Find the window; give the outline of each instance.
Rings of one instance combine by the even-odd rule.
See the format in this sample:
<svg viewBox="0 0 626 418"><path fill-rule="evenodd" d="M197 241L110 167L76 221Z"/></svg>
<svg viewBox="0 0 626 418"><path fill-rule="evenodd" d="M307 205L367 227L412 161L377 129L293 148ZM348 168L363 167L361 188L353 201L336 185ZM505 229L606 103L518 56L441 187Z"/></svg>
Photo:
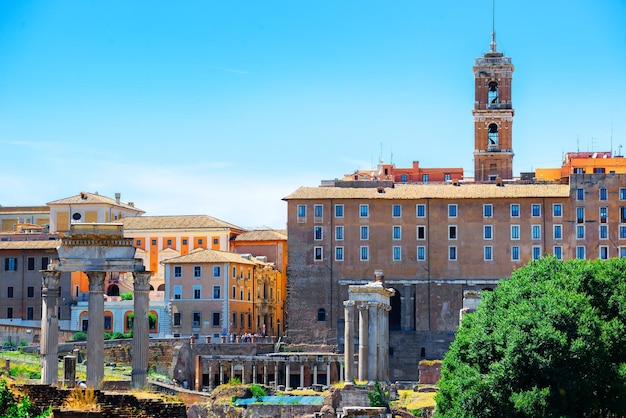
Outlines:
<svg viewBox="0 0 626 418"><path fill-rule="evenodd" d="M553 204L553 217L561 217L562 215L562 205L560 204Z"/></svg>
<svg viewBox="0 0 626 418"><path fill-rule="evenodd" d="M174 266L174 278L181 278L182 276L182 266Z"/></svg>
<svg viewBox="0 0 626 418"><path fill-rule="evenodd" d="M369 247L367 246L361 246L360 249L360 259L361 261L365 261L369 260Z"/></svg>
<svg viewBox="0 0 626 418"><path fill-rule="evenodd" d="M28 287L27 288L27 297L30 298L34 298L34 287L30 286Z"/></svg>
<svg viewBox="0 0 626 418"><path fill-rule="evenodd" d="M560 246L555 246L553 249L553 253L556 258L560 260L562 259L562 247Z"/></svg>
<svg viewBox="0 0 626 418"><path fill-rule="evenodd" d="M137 241L136 239L136 246L141 246L142 244L142 240L138 239Z"/></svg>
<svg viewBox="0 0 626 418"><path fill-rule="evenodd" d="M173 288L174 299L180 300L181 298L182 300L182 286L180 285L175 285Z"/></svg>
<svg viewBox="0 0 626 418"><path fill-rule="evenodd" d="M533 256L533 260L537 260L541 258L541 247L539 246L533 246L532 249Z"/></svg>
<svg viewBox="0 0 626 418"><path fill-rule="evenodd" d="M401 259L401 247L399 246L394 246L393 249L393 261L400 261Z"/></svg>
<svg viewBox="0 0 626 418"><path fill-rule="evenodd" d="M369 205L367 204L361 204L359 207L359 215L361 218L365 218L369 217Z"/></svg>
<svg viewBox="0 0 626 418"><path fill-rule="evenodd" d="M607 189L605 188L600 188L599 191L599 200L602 201L606 201L607 199Z"/></svg>
<svg viewBox="0 0 626 418"><path fill-rule="evenodd" d="M585 247L583 246L577 246L576 249L576 258L584 260L585 258Z"/></svg>
<svg viewBox="0 0 626 418"><path fill-rule="evenodd" d="M219 245L219 238L213 238L213 245Z"/></svg>
<svg viewBox="0 0 626 418"><path fill-rule="evenodd" d="M167 245L170 246L172 245L172 240L170 239L167 240Z"/></svg>
<svg viewBox="0 0 626 418"><path fill-rule="evenodd" d="M231 324L233 328L236 328L237 326L237 312L232 312L232 321L231 319L232 324Z"/></svg>
<svg viewBox="0 0 626 418"><path fill-rule="evenodd" d="M532 204L531 207L531 216L534 217L540 217L541 215L541 205L539 204Z"/></svg>
<svg viewBox="0 0 626 418"><path fill-rule="evenodd" d="M317 205L314 205L314 217L319 219L323 217L323 205L319 204L315 204Z"/></svg>
<svg viewBox="0 0 626 418"><path fill-rule="evenodd" d="M558 240L562 239L562 225L558 224L554 224L556 225L553 225L553 239Z"/></svg>
<svg viewBox="0 0 626 418"><path fill-rule="evenodd" d="M449 225L448 228L448 239L451 240L456 240L457 238L457 226L455 225Z"/></svg>
<svg viewBox="0 0 626 418"><path fill-rule="evenodd" d="M392 229L392 236L393 240L400 240L401 238L401 226L393 226Z"/></svg>
<svg viewBox="0 0 626 418"><path fill-rule="evenodd" d="M578 207L576 208L577 218L577 223L584 223L585 219L585 208L583 207Z"/></svg>
<svg viewBox="0 0 626 418"><path fill-rule="evenodd" d="M342 226L336 226L335 229L335 240L336 240L340 241L344 239L344 227Z"/></svg>
<svg viewBox="0 0 626 418"><path fill-rule="evenodd" d="M27 320L34 320L34 307L27 307Z"/></svg>
<svg viewBox="0 0 626 418"><path fill-rule="evenodd" d="M297 216L300 218L305 218L306 216L306 205L298 205L297 208Z"/></svg>
<svg viewBox="0 0 626 418"><path fill-rule="evenodd" d="M317 321L320 322L325 322L326 320L326 313L325 309L321 308L317 310Z"/></svg>
<svg viewBox="0 0 626 418"><path fill-rule="evenodd" d="M369 227L367 226L361 226L360 229L360 239L363 240L368 240L369 238Z"/></svg>
<svg viewBox="0 0 626 418"><path fill-rule="evenodd" d="M176 326L180 326L181 324L181 312L175 312L173 315L173 325Z"/></svg>
<svg viewBox="0 0 626 418"><path fill-rule="evenodd" d="M48 268L49 262L49 258L47 257L42 257L41 262L41 270L47 270Z"/></svg>
<svg viewBox="0 0 626 418"><path fill-rule="evenodd" d="M417 228L417 240L425 240L426 238L426 226L420 225L418 225Z"/></svg>
<svg viewBox="0 0 626 418"><path fill-rule="evenodd" d="M213 312L212 315L212 327L219 327L221 324L221 313L219 312Z"/></svg>
<svg viewBox="0 0 626 418"><path fill-rule="evenodd" d="M619 200L626 200L626 188L620 188L619 191Z"/></svg>
<svg viewBox="0 0 626 418"><path fill-rule="evenodd" d="M243 328L244 326L244 313L240 313L240 327Z"/></svg>
<svg viewBox="0 0 626 418"><path fill-rule="evenodd" d="M184 245L184 246L188 245L188 241L187 239L183 239L182 241L182 245Z"/></svg>
<svg viewBox="0 0 626 418"><path fill-rule="evenodd" d="M603 260L608 260L609 256L609 247L607 246L600 246L599 249L599 258Z"/></svg>
<svg viewBox="0 0 626 418"><path fill-rule="evenodd" d="M235 299L236 299L237 290L236 286L232 286L232 297L230 298Z"/></svg>
<svg viewBox="0 0 626 418"><path fill-rule="evenodd" d="M320 226L315 226L314 229L314 240L316 240L318 241L323 239L323 228Z"/></svg>
<svg viewBox="0 0 626 418"><path fill-rule="evenodd" d="M344 257L344 248L340 246L336 247L335 248L335 260L338 261L343 261Z"/></svg>
<svg viewBox="0 0 626 418"><path fill-rule="evenodd" d="M202 277L202 270L201 266L194 266L193 269L194 272L193 275L195 278L199 278Z"/></svg>
<svg viewBox="0 0 626 418"><path fill-rule="evenodd" d="M335 217L338 218L343 218L344 216L344 205L342 204L336 204L335 207Z"/></svg>
<svg viewBox="0 0 626 418"><path fill-rule="evenodd" d="M196 299L201 299L202 297L202 293L201 286L197 285L194 285L193 288L193 298Z"/></svg>
<svg viewBox="0 0 626 418"><path fill-rule="evenodd" d="M453 261L457 259L457 247L455 246L449 246L448 249L448 260Z"/></svg>
<svg viewBox="0 0 626 418"><path fill-rule="evenodd" d="M13 309L12 307L8 307L7 310L7 318L9 319L13 318Z"/></svg>
<svg viewBox="0 0 626 418"><path fill-rule="evenodd" d="M626 247L619 247L619 254L620 258L625 258L626 256Z"/></svg>
<svg viewBox="0 0 626 418"><path fill-rule="evenodd" d="M620 223L626 223L626 207L623 207L623 206L619 208L620 218Z"/></svg>
<svg viewBox="0 0 626 418"><path fill-rule="evenodd" d="M451 181L451 174L449 173L444 173L444 181Z"/></svg>
<svg viewBox="0 0 626 418"><path fill-rule="evenodd" d="M483 207L483 217L486 218L492 218L493 214L493 205L491 204L484 204Z"/></svg>
<svg viewBox="0 0 626 418"><path fill-rule="evenodd" d="M498 148L498 128L497 124L493 123L488 126L488 150L494 150Z"/></svg>
<svg viewBox="0 0 626 418"><path fill-rule="evenodd" d="M602 239L608 239L608 226L606 225L600 225L599 230L599 238Z"/></svg>
<svg viewBox="0 0 626 418"><path fill-rule="evenodd" d="M323 259L323 247L319 246L315 246L314 249L314 261L322 261Z"/></svg>
<svg viewBox="0 0 626 418"><path fill-rule="evenodd" d="M157 240L153 240L155 239L151 240L151 244L152 246L156 246L157 244Z"/></svg>
<svg viewBox="0 0 626 418"><path fill-rule="evenodd" d="M539 225L532 225L532 239L541 239L541 226Z"/></svg>
<svg viewBox="0 0 626 418"><path fill-rule="evenodd" d="M449 204L448 207L448 217L451 218L456 218L457 216L457 205L455 204Z"/></svg>
<svg viewBox="0 0 626 418"><path fill-rule="evenodd" d="M619 238L622 239L626 239L626 226L619 225Z"/></svg>
<svg viewBox="0 0 626 418"><path fill-rule="evenodd" d="M484 249L484 260L486 261L490 261L493 259L492 256L492 246L485 246Z"/></svg>
<svg viewBox="0 0 626 418"><path fill-rule="evenodd" d="M608 208L606 207L600 207L599 209L599 213L600 223L607 223L608 215Z"/></svg>
<svg viewBox="0 0 626 418"><path fill-rule="evenodd" d="M422 182L427 183L429 180L429 175L427 174L422 174Z"/></svg>
<svg viewBox="0 0 626 418"><path fill-rule="evenodd" d="M512 247L511 248L511 260L514 261L519 261L520 257L519 251L519 247L518 246L514 246Z"/></svg>
<svg viewBox="0 0 626 418"><path fill-rule="evenodd" d="M577 201L583 201L584 199L584 190L582 188L578 188L577 191Z"/></svg>
<svg viewBox="0 0 626 418"><path fill-rule="evenodd" d="M426 216L426 208L424 204L417 204L416 207L416 217L422 218Z"/></svg>
<svg viewBox="0 0 626 418"><path fill-rule="evenodd" d="M576 230L576 238L579 239L584 239L585 237L585 226L583 225L577 225Z"/></svg>
<svg viewBox="0 0 626 418"><path fill-rule="evenodd" d="M213 268L213 276L214 278L218 278L221 277L221 266L217 265L214 265Z"/></svg>
<svg viewBox="0 0 626 418"><path fill-rule="evenodd" d="M520 209L520 208L519 204L511 204L510 209L510 216L513 217L519 217Z"/></svg>
<svg viewBox="0 0 626 418"><path fill-rule="evenodd" d="M192 315L192 326L195 327L200 327L201 325L201 312L193 312Z"/></svg>
<svg viewBox="0 0 626 418"><path fill-rule="evenodd" d="M401 216L401 205L397 204L394 204L392 207L392 217L396 218L400 218Z"/></svg>
<svg viewBox="0 0 626 418"><path fill-rule="evenodd" d="M487 240L491 240L493 237L493 226L491 225L484 225L484 239Z"/></svg>
<svg viewBox="0 0 626 418"><path fill-rule="evenodd" d="M35 268L35 258L33 257L28 257L27 262L27 270L29 271L33 271Z"/></svg>
<svg viewBox="0 0 626 418"><path fill-rule="evenodd" d="M235 278L237 276L236 271L236 267L232 267L232 277Z"/></svg>
<svg viewBox="0 0 626 418"><path fill-rule="evenodd" d="M221 286L217 285L214 285L213 288L213 299L220 299L221 297Z"/></svg>
<svg viewBox="0 0 626 418"><path fill-rule="evenodd" d="M9 257L5 258L5 271L17 271L17 258L13 257Z"/></svg>
<svg viewBox="0 0 626 418"><path fill-rule="evenodd" d="M424 261L425 259L425 247L423 246L418 246L417 249L417 260L420 261Z"/></svg>
<svg viewBox="0 0 626 418"><path fill-rule="evenodd" d="M520 226L518 225L511 225L511 240L519 240L520 238Z"/></svg>
<svg viewBox="0 0 626 418"><path fill-rule="evenodd" d="M494 105L498 104L499 100L498 95L498 86L497 82L493 81L489 83L488 88L488 105ZM494 106L494 108L499 108L496 106Z"/></svg>
<svg viewBox="0 0 626 418"><path fill-rule="evenodd" d="M14 290L13 286L9 286L7 289L7 298L13 298L14 296Z"/></svg>

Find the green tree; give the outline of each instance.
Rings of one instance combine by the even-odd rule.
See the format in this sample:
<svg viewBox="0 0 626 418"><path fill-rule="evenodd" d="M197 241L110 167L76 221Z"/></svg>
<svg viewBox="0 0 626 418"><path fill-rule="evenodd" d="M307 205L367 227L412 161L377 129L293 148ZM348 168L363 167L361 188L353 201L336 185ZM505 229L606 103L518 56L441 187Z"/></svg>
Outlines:
<svg viewBox="0 0 626 418"><path fill-rule="evenodd" d="M551 257L545 257L514 272L510 279L502 280L494 292L483 292L483 299L476 312L464 317L455 339L442 363L442 373L437 398L437 417L562 417L599 417L626 416L626 258L590 261L574 260L563 262Z"/></svg>

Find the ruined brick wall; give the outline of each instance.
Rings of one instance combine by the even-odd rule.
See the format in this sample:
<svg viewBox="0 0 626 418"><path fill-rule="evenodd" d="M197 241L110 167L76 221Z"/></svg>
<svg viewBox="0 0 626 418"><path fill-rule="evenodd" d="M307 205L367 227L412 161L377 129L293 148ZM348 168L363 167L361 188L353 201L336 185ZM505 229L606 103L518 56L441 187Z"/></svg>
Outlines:
<svg viewBox="0 0 626 418"><path fill-rule="evenodd" d="M424 360L419 362L419 384L436 384L440 380L441 374L441 361L437 360L433 361Z"/></svg>

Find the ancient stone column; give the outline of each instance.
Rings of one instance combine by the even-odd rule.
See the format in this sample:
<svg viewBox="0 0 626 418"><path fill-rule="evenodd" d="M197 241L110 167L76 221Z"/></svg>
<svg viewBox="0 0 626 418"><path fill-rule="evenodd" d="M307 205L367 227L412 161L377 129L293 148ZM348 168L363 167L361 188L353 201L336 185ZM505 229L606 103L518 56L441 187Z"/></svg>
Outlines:
<svg viewBox="0 0 626 418"><path fill-rule="evenodd" d="M327 379L326 384L328 386L330 386L331 382L331 364L329 360L326 365L326 377L327 375L326 381Z"/></svg>
<svg viewBox="0 0 626 418"><path fill-rule="evenodd" d="M268 363L266 360L263 364L263 377L264 385L268 386L269 382L268 369Z"/></svg>
<svg viewBox="0 0 626 418"><path fill-rule="evenodd" d="M242 375L241 382L244 386L246 384L245 361L242 361Z"/></svg>
<svg viewBox="0 0 626 418"><path fill-rule="evenodd" d="M209 388L212 389L214 388L214 384L213 367L213 362L209 362L208 368L209 370Z"/></svg>
<svg viewBox="0 0 626 418"><path fill-rule="evenodd" d="M314 363L313 368L313 385L317 385L318 381L318 368L317 363Z"/></svg>
<svg viewBox="0 0 626 418"><path fill-rule="evenodd" d="M60 272L52 271L43 271L42 296L41 344L40 345L40 352L42 360L42 368L41 383L56 386L58 379L58 322L57 305L59 294L58 288L60 279Z"/></svg>
<svg viewBox="0 0 626 418"><path fill-rule="evenodd" d="M345 381L351 381L355 378L354 367L354 335L355 305L355 301L344 301L345 322L344 337L344 352L346 368L345 377Z"/></svg>
<svg viewBox="0 0 626 418"><path fill-rule="evenodd" d="M379 309L380 313L380 318L379 323L380 327L379 354L378 379L380 381L389 381L389 312L392 306L384 305Z"/></svg>
<svg viewBox="0 0 626 418"><path fill-rule="evenodd" d="M252 383L255 384L257 383L257 366L256 362L253 361L252 364Z"/></svg>
<svg viewBox="0 0 626 418"><path fill-rule="evenodd" d="M358 373L358 379L361 381L368 381L368 359L369 355L368 351L369 341L369 307L363 304L358 306L359 312L359 350Z"/></svg>
<svg viewBox="0 0 626 418"><path fill-rule="evenodd" d="M195 358L195 370L194 389L197 391L201 391L202 387L202 358L200 355L196 355Z"/></svg>
<svg viewBox="0 0 626 418"><path fill-rule="evenodd" d="M414 319L415 313L415 299L413 293L416 285L411 284L407 285L404 285L403 292L401 313L402 315L402 330L410 331L415 329L415 323Z"/></svg>
<svg viewBox="0 0 626 418"><path fill-rule="evenodd" d="M147 384L147 379L149 360L149 323L148 318L150 281L151 272L133 272L134 282L134 294L133 298L134 306L133 332L132 349L132 384L133 388L138 389L142 388Z"/></svg>
<svg viewBox="0 0 626 418"><path fill-rule="evenodd" d="M220 385L224 384L224 370L223 363L220 362L219 365L219 381Z"/></svg>
<svg viewBox="0 0 626 418"><path fill-rule="evenodd" d="M344 374L345 372L344 367L344 363L338 361L339 365L340 375L339 379L340 381L344 381Z"/></svg>
<svg viewBox="0 0 626 418"><path fill-rule="evenodd" d="M285 388L286 390L290 390L291 389L290 384L290 361L287 361L286 364L286 379Z"/></svg>
<svg viewBox="0 0 626 418"><path fill-rule="evenodd" d="M279 369L278 362L275 362L274 367L275 390L276 389L277 389L279 385Z"/></svg>
<svg viewBox="0 0 626 418"><path fill-rule="evenodd" d="M367 375L369 381L378 381L379 353L380 334L381 330L379 322L380 314L379 304L375 302L367 302L369 307L368 348Z"/></svg>
<svg viewBox="0 0 626 418"><path fill-rule="evenodd" d="M304 381L305 367L303 363L301 363L300 366L300 387L303 388L304 388Z"/></svg>
<svg viewBox="0 0 626 418"><path fill-rule="evenodd" d="M87 362L87 368L86 379L88 387L96 389L101 389L104 376L104 298L103 293L105 272L101 271L95 272L86 272L89 282L89 292L88 307L89 315L88 319Z"/></svg>

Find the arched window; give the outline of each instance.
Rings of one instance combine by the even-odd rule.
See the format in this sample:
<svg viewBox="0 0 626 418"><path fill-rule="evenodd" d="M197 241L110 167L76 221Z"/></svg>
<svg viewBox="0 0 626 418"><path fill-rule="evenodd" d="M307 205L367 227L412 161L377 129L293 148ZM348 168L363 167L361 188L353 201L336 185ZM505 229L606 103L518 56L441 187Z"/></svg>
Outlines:
<svg viewBox="0 0 626 418"><path fill-rule="evenodd" d="M114 285L110 285L107 290L107 295L110 296L120 296L120 293L119 288L117 285L113 284Z"/></svg>
<svg viewBox="0 0 626 418"><path fill-rule="evenodd" d="M157 291L163 291L165 290L165 286L164 284L160 284L157 289Z"/></svg>
<svg viewBox="0 0 626 418"><path fill-rule="evenodd" d="M488 149L490 150L499 148L498 147L498 126L494 123L493 123L488 126Z"/></svg>
<svg viewBox="0 0 626 418"><path fill-rule="evenodd" d="M326 320L326 312L324 308L320 308L317 312L317 321L320 322L325 322Z"/></svg>
<svg viewBox="0 0 626 418"><path fill-rule="evenodd" d="M490 105L494 105L498 103L499 103L498 90L498 85L497 83L493 81L489 83L488 88L488 104Z"/></svg>

